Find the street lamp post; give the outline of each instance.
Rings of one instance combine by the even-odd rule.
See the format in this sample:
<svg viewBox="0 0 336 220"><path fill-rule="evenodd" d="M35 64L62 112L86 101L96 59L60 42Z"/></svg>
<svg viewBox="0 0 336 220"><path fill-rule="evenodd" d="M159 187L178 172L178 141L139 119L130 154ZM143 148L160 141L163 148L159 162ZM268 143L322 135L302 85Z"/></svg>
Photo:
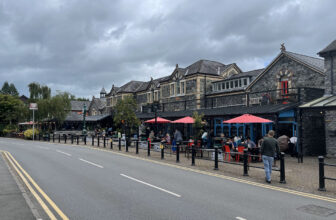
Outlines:
<svg viewBox="0 0 336 220"><path fill-rule="evenodd" d="M86 130L86 120L85 122L86 116L86 106L84 102L83 111L83 127L82 134L85 135L86 135L87 131Z"/></svg>

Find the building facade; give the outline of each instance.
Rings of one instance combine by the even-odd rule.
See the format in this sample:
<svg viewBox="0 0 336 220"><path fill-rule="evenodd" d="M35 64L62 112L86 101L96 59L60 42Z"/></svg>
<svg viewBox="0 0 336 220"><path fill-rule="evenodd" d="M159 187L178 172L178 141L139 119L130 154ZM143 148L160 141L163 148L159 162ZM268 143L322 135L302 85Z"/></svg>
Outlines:
<svg viewBox="0 0 336 220"><path fill-rule="evenodd" d="M191 116L194 111L204 114L215 134L224 133L228 135L242 134L251 136L256 140L266 133L270 129L275 129L278 135L299 136L297 151L302 154L316 155L327 151L326 142L321 138L335 131L334 126L335 122L333 118L334 112L314 110L304 111L298 107L322 97L325 93L334 94L336 89L335 77L326 72L335 69L334 53L320 54L324 59L317 58L287 51L283 44L279 53L266 68L247 71L243 71L234 63L226 65L216 61L200 60L186 67L181 67L177 65L170 75L156 79L151 78L148 82L131 81L119 87L112 86L111 90L106 96L106 104L107 112L112 112L117 102L127 96L133 96L137 103L137 116L141 119L154 118L154 111L157 111L158 116L170 119L175 119L185 116ZM274 126L249 128L238 125L231 126L223 123L222 121L246 113L258 115L274 121ZM259 128L261 133L257 135ZM313 134L318 134L316 138Z"/></svg>

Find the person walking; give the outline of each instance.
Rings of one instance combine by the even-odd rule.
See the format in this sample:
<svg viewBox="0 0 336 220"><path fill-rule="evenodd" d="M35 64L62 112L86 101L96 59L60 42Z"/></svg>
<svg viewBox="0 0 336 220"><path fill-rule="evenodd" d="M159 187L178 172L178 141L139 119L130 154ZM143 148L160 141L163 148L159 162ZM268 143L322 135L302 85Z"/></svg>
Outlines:
<svg viewBox="0 0 336 220"><path fill-rule="evenodd" d="M271 181L272 165L274 160L274 156L277 154L280 154L278 143L276 139L274 137L274 131L272 130L271 129L268 133L268 134L264 139L261 146L261 151L262 159L264 164L264 168L266 177L266 179L265 179L267 183L271 183Z"/></svg>

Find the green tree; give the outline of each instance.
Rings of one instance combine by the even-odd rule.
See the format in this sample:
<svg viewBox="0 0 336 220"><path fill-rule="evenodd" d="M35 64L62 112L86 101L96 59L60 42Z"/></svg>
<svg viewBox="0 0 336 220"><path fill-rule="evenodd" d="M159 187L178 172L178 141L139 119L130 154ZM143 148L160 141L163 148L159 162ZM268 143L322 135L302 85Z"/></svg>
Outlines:
<svg viewBox="0 0 336 220"><path fill-rule="evenodd" d="M38 111L36 111L36 118L38 121L49 120L54 120L58 124L62 124L65 119L69 109L71 108L70 103L70 96L72 96L68 93L64 92L65 93L59 93L56 95L50 98L46 99L41 99L37 100L38 107Z"/></svg>
<svg viewBox="0 0 336 220"><path fill-rule="evenodd" d="M15 125L19 122L24 120L27 118L28 114L28 110L27 108L21 100L11 95L4 95L0 94L0 120L1 126L0 130L2 130L5 126L14 124Z"/></svg>
<svg viewBox="0 0 336 220"><path fill-rule="evenodd" d="M130 96L128 96L121 100L116 104L115 111L114 122L117 126L121 127L125 130L127 137L130 137L132 131L136 130L140 123L139 119L137 118L135 113L136 109L136 102L134 98Z"/></svg>
<svg viewBox="0 0 336 220"><path fill-rule="evenodd" d="M42 96L39 98L45 99L49 99L51 96L51 89L47 86L41 86L40 89L40 94L41 92L40 96Z"/></svg>
<svg viewBox="0 0 336 220"><path fill-rule="evenodd" d="M14 84L12 83L10 84L6 81L3 85L0 91L0 94L7 95L18 96L19 94Z"/></svg>
<svg viewBox="0 0 336 220"><path fill-rule="evenodd" d="M10 95L14 96L18 96L19 94L14 84L12 82L9 87L10 93Z"/></svg>
<svg viewBox="0 0 336 220"><path fill-rule="evenodd" d="M36 82L33 82L28 85L30 94L30 99L32 100L36 100L40 98L41 90L40 84Z"/></svg>
<svg viewBox="0 0 336 220"><path fill-rule="evenodd" d="M193 125L194 132L195 138L195 140L201 139L202 134L203 130L203 120L204 114L199 114L199 113L195 111L193 114L193 118L195 121Z"/></svg>
<svg viewBox="0 0 336 220"><path fill-rule="evenodd" d="M5 82L4 83L0 91L1 94L8 95L10 94L10 87L8 82L7 81Z"/></svg>

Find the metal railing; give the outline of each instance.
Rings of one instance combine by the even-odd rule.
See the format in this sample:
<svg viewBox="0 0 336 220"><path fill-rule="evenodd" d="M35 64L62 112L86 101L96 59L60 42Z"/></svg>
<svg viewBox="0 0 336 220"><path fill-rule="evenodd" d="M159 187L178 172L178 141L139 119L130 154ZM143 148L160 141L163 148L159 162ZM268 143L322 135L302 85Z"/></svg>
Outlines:
<svg viewBox="0 0 336 220"><path fill-rule="evenodd" d="M324 171L324 167L327 166L336 167L336 164L329 164L324 162L324 158L323 156L319 156L318 158L319 168L319 186L318 190L321 191L326 191L325 184L325 180L331 180L336 181L336 178L328 177L325 176Z"/></svg>

